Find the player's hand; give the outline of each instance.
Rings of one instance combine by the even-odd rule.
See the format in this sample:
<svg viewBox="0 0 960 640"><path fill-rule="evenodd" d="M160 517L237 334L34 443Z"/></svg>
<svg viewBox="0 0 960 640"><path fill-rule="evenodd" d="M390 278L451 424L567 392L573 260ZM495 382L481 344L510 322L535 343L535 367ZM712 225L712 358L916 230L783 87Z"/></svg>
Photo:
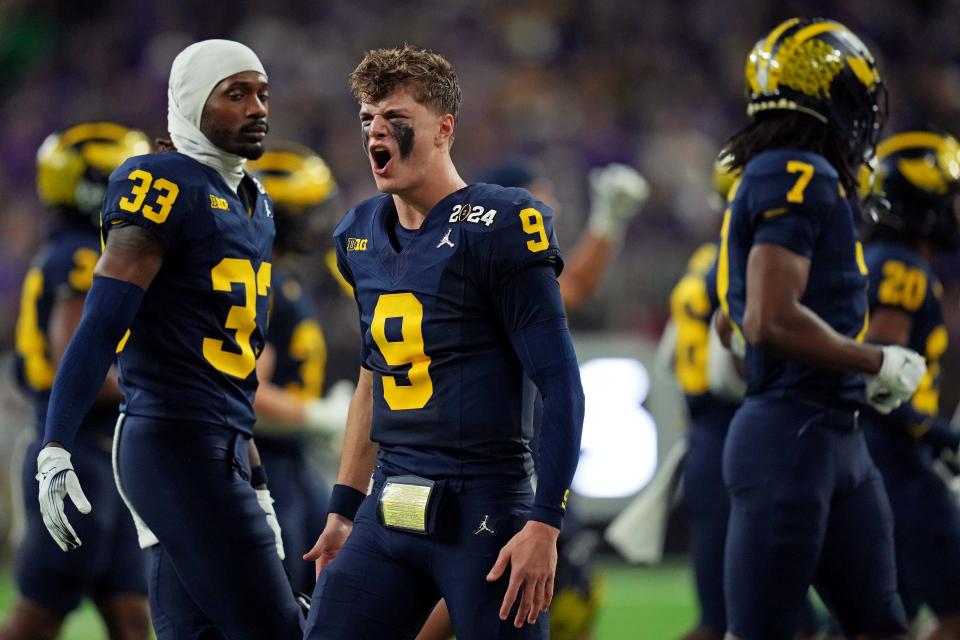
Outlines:
<svg viewBox="0 0 960 640"><path fill-rule="evenodd" d="M81 541L67 519L64 508L64 496L69 496L74 505L81 514L89 514L92 507L83 492L70 460L71 454L63 447L48 445L41 450L37 459L37 473L35 477L39 482L39 503L43 522L53 539L63 551L77 548L81 545Z"/></svg>
<svg viewBox="0 0 960 640"><path fill-rule="evenodd" d="M613 163L601 168L594 168L589 175L591 194L591 211L588 224L592 233L607 237L621 236L627 223L640 211L650 194L650 188L644 177L635 169L629 166L617 163Z"/></svg>
<svg viewBox="0 0 960 640"><path fill-rule="evenodd" d="M267 523L274 534L277 553L281 560L285 560L285 552L282 540L281 528L273 505L274 501L270 493L269 489L256 489L256 495L258 503L265 513Z"/></svg>
<svg viewBox="0 0 960 640"><path fill-rule="evenodd" d="M502 549L486 580L492 582L499 579L510 566L509 584L499 614L500 619L506 621L511 609L519 594L521 599L513 624L517 628L521 628L525 622L534 624L540 614L547 611L552 601L557 560L556 544L560 529L537 521L529 521Z"/></svg>
<svg viewBox="0 0 960 640"><path fill-rule="evenodd" d="M913 395L926 371L926 365L922 356L909 349L894 345L882 346L883 358L880 370L876 375L867 377L866 394L868 403L880 413L888 414Z"/></svg>
<svg viewBox="0 0 960 640"><path fill-rule="evenodd" d="M303 556L304 561L315 561L316 573L317 577L336 557L345 543L353 528L353 522L340 514L330 513L324 530L313 547Z"/></svg>

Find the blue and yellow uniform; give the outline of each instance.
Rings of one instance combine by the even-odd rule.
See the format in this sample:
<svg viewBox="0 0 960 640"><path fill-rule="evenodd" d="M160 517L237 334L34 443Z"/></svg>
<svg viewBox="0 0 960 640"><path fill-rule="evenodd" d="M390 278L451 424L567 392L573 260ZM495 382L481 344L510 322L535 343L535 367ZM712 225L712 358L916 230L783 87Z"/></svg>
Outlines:
<svg viewBox="0 0 960 640"><path fill-rule="evenodd" d="M948 488L932 468L936 449L925 441L931 417L939 412L940 360L948 345L948 334L942 316L942 286L926 259L905 243L881 240L869 243L864 254L871 276L869 295L871 311L880 307L897 310L909 316L912 325L907 346L927 358L927 371L910 404L885 416L867 408L864 414L865 433L871 454L883 477L893 510L899 589L909 618L914 618L922 604L928 604L938 616L960 613L960 512Z"/></svg>
<svg viewBox="0 0 960 640"><path fill-rule="evenodd" d="M868 633L902 629L903 611L896 591L890 506L878 471L871 460L858 424L858 410L865 398L862 375L822 369L747 344L745 362L748 387L746 399L731 424L724 451L723 474L731 499L725 570L728 631L741 638L790 638L796 628L807 586L815 583L848 633ZM773 244L810 260L809 278L800 302L839 333L858 340L865 333L867 313L867 271L856 235L855 206L843 194L836 170L819 154L785 149L761 152L746 164L743 178L724 217L718 269L718 294L737 332L741 332L746 301L747 259L754 245Z"/></svg>
<svg viewBox="0 0 960 640"><path fill-rule="evenodd" d="M273 496L287 554L284 562L295 590L306 593L312 592L315 581L314 567L300 557L308 549L325 526L329 488L324 480L314 471L308 454L309 444L306 435L285 436L258 434L256 439L262 462L269 473L269 487ZM312 303L300 282L279 268L273 270L274 295L270 315L270 325L267 341L276 351L276 362L272 378L273 383L303 401L321 398L326 362L326 348L321 325L316 321Z"/></svg>
<svg viewBox="0 0 960 640"><path fill-rule="evenodd" d="M82 454L77 457L76 471L84 480L84 491L97 507L89 516L75 518L75 528L85 543L70 554L63 554L44 529L34 482L35 463L42 439L55 368L51 358L49 332L51 317L57 300L86 295L91 285L100 247L97 231L86 221L61 223L52 231L24 280L16 332L16 363L18 378L30 393L38 438L27 450L22 469L23 502L26 515L26 532L16 560L16 580L19 591L26 598L63 615L75 609L84 597L99 599L125 594L147 595L147 557L138 547L134 526L115 487L110 461L111 441L118 414L117 406L104 403L95 404L82 423L74 448Z"/></svg>
<svg viewBox="0 0 960 640"><path fill-rule="evenodd" d="M104 205L102 225L105 234L118 225L136 224L153 234L164 246L164 266L153 281L125 340L119 358L121 381L126 401L120 409L128 416L217 424L249 437L256 418L251 404L258 383L254 372L257 358L264 345L271 283L271 247L275 233L270 200L252 177L241 183L240 190L250 195L238 197L215 170L175 151L129 159L111 177Z"/></svg>
<svg viewBox="0 0 960 640"><path fill-rule="evenodd" d="M707 243L698 248L688 262L687 271L672 291L670 300L671 316L677 330L674 369L677 381L684 394L689 415L688 450L683 464L684 482L684 500L690 517L691 537L691 551L700 610L700 624L721 635L727 629L723 591L723 558L729 509L729 501L722 477L722 450L729 424L740 403L719 398L710 392L707 366L710 322L719 305L716 289L716 259L718 251L716 243Z"/></svg>
<svg viewBox="0 0 960 640"><path fill-rule="evenodd" d="M480 184L467 187L440 201L418 232L409 233L406 248L398 252L387 236L390 198L378 197L351 210L335 232L340 268L354 287L360 308L363 366L374 373L374 410L371 438L380 444L379 464L390 474L414 472L429 476L471 476L490 473L527 479L534 465L528 444L533 435L534 387L524 383L524 373L500 325L491 319L491 297L506 279L528 266L549 262L558 272L562 265L549 209L531 198L526 191Z"/></svg>
<svg viewBox="0 0 960 640"><path fill-rule="evenodd" d="M118 357L125 418L116 435L118 479L130 504L160 541L151 554L151 609L159 639L215 628L230 637L298 637L300 616L274 545L274 538L249 483L248 441L256 418L251 404L257 385L255 361L264 344L271 286L271 250L275 232L270 201L257 182L246 175L234 192L217 171L175 151L131 158L112 174L103 206L102 227L105 234L122 225L138 225L159 240L164 248L163 264L144 296Z"/></svg>
<svg viewBox="0 0 960 640"><path fill-rule="evenodd" d="M446 599L458 638L547 637L548 615L519 630L497 616L506 588L505 580L491 583L484 580L503 545L537 512L560 511L560 505L538 504L531 488L532 457L529 444L533 431L537 389L528 378L509 337L520 327L564 321L556 278L562 266L550 210L524 190L475 183L451 194L436 204L416 232L400 227L391 196L379 196L358 205L347 214L334 234L341 272L355 289L361 324L362 366L373 373L373 412L371 438L380 445L372 492L358 511L350 538L335 560L320 575L307 624L307 637L375 637L386 628L397 638L413 638L441 595ZM390 529L378 523L378 504L387 478L409 474L436 480L444 484L432 534L418 535ZM556 309L544 300L510 296L511 284L525 275L551 283Z"/></svg>

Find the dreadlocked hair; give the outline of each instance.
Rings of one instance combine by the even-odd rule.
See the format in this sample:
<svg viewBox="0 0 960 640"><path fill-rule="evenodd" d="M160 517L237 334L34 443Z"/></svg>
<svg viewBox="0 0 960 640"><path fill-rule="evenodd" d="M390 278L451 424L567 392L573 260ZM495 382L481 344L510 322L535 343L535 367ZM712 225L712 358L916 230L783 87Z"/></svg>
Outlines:
<svg viewBox="0 0 960 640"><path fill-rule="evenodd" d="M848 161L848 146L836 136L829 126L806 114L799 112L779 110L757 113L745 126L731 137L723 149L732 159L730 165L732 170L743 170L748 161L765 150L780 148L792 148L811 152L821 155L837 170L841 184L849 193L855 193L857 185L855 174Z"/></svg>

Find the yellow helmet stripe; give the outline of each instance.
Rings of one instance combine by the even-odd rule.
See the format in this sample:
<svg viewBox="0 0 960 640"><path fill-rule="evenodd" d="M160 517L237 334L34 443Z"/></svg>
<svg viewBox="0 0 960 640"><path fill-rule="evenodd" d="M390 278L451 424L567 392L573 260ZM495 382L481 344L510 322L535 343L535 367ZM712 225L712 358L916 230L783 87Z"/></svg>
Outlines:
<svg viewBox="0 0 960 640"><path fill-rule="evenodd" d="M799 30L793 35L793 39L798 43L803 42L811 38L824 33L837 30L844 29L843 25L830 21L813 23Z"/></svg>
<svg viewBox="0 0 960 640"><path fill-rule="evenodd" d="M302 154L280 151L270 151L263 156L254 163L250 163L255 167L255 171L286 171L291 172L303 168L307 161Z"/></svg>
<svg viewBox="0 0 960 640"><path fill-rule="evenodd" d="M761 59L761 63L764 64L768 61L773 48L785 31L799 23L799 18L792 18L782 23L773 30L768 36L764 44L762 51L764 55Z"/></svg>
<svg viewBox="0 0 960 640"><path fill-rule="evenodd" d="M847 56L846 61L857 78L868 88L873 88L877 79L876 73L871 69L868 63L865 59L853 56Z"/></svg>
<svg viewBox="0 0 960 640"><path fill-rule="evenodd" d="M785 21L772 30L764 42L763 46L760 51L757 62L758 71L764 71L768 68L774 46L777 45L782 35L788 30L799 23L799 18L792 18ZM758 93L761 89L757 84L755 80L751 81L752 89Z"/></svg>
<svg viewBox="0 0 960 640"><path fill-rule="evenodd" d="M944 143L944 138L940 135L930 132L911 131L899 133L883 141L877 146L876 153L877 157L881 160L890 155L906 149L913 148L928 149L939 150Z"/></svg>
<svg viewBox="0 0 960 640"><path fill-rule="evenodd" d="M72 146L84 140L88 140L92 138L105 138L118 139L124 137L129 130L127 127L113 123L83 123L69 129L62 134L61 141L62 145L67 146Z"/></svg>
<svg viewBox="0 0 960 640"><path fill-rule="evenodd" d="M912 184L922 190L939 194L946 194L949 188L946 178L937 166L931 166L924 157L919 158L900 158L897 162L897 167L902 175Z"/></svg>

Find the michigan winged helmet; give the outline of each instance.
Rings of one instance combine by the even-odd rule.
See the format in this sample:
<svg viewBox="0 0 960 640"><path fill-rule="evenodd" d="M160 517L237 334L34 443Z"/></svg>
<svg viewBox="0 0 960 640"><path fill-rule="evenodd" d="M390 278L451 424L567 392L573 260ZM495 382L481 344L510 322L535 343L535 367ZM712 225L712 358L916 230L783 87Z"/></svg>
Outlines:
<svg viewBox="0 0 960 640"><path fill-rule="evenodd" d="M960 226L957 221L960 210L960 142L951 135L927 130L913 130L898 133L882 141L877 148L876 166L872 182L865 168L861 173L860 195L865 199L865 208L870 212L872 224L896 233L905 240L926 239L941 249L950 250L960 248Z"/></svg>
<svg viewBox="0 0 960 640"><path fill-rule="evenodd" d="M324 204L332 198L336 190L336 184L330 168L320 156L305 146L287 142L277 142L258 159L246 164L246 170L254 173L274 202L278 219L276 244L280 249L301 252L310 251L315 228L320 222L313 219Z"/></svg>
<svg viewBox="0 0 960 640"><path fill-rule="evenodd" d="M49 135L37 151L37 189L41 202L67 217L81 217L95 221L101 205L110 174L128 158L149 153L151 149L149 138L141 131L111 122L88 122L75 125L63 131Z"/></svg>
<svg viewBox="0 0 960 640"><path fill-rule="evenodd" d="M830 20L793 18L780 24L756 44L748 58L745 71L748 96L747 115L754 116L772 110L791 110L804 113L831 127L837 136L849 145L847 152L852 165L857 167L863 157L870 155L876 143L885 113L885 91L872 54L858 37L842 24Z"/></svg>

